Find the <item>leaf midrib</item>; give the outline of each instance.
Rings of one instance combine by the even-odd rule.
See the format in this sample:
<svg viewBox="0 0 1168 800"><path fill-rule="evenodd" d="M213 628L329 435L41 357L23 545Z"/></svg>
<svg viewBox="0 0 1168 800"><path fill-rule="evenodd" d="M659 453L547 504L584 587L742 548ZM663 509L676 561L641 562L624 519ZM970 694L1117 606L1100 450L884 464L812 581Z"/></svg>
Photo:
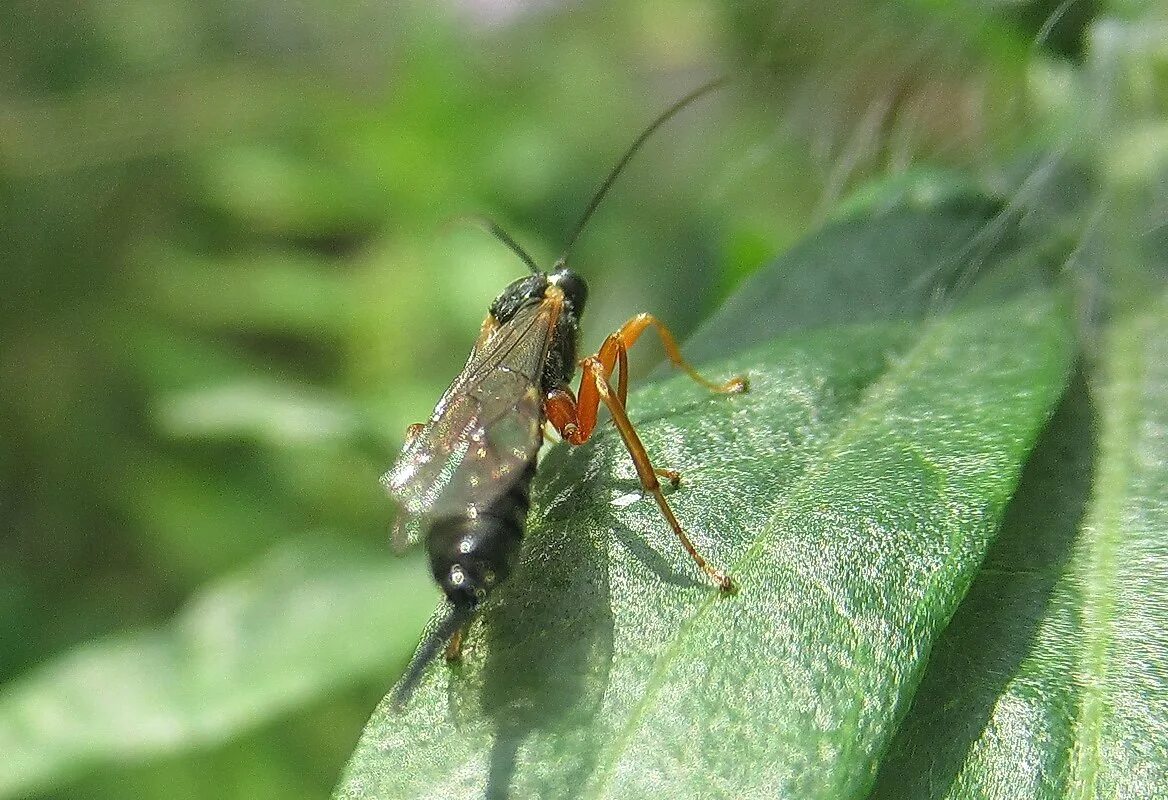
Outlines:
<svg viewBox="0 0 1168 800"><path fill-rule="evenodd" d="M904 385L903 377L914 373L918 362L927 355L943 323L935 322L924 327L917 341L876 380L872 382L862 401L855 406L856 413L848 418L807 466L788 492L778 499L772 513L742 557L732 565L731 574L735 574L759 556L780 521L790 513L796 501L828 471L836 458L867 424L882 417L877 411ZM691 631L721 597L710 593L696 607L693 613L678 626L674 639L657 660L642 697L635 705L624 727L613 740L613 744L602 751L598 760L597 780L587 797L602 798L606 796L617 766L629 743L640 729L642 722L663 684L670 668L679 654Z"/></svg>
<svg viewBox="0 0 1168 800"><path fill-rule="evenodd" d="M1130 482L1134 452L1130 446L1138 419L1140 372L1139 342L1143 339L1143 326L1133 326L1126 330L1114 332L1109 353L1110 381L1103 387L1100 407L1106 409L1101 440L1101 463L1098 471L1092 518L1084 528L1095 533L1088 539L1081 578L1083 590L1082 619L1084 642L1080 673L1084 695L1082 709L1074 729L1071 798L1094 798L1101 760L1100 752L1107 701L1103 680L1106 676L1112 639L1116 569L1115 551L1121 539L1124 490Z"/></svg>

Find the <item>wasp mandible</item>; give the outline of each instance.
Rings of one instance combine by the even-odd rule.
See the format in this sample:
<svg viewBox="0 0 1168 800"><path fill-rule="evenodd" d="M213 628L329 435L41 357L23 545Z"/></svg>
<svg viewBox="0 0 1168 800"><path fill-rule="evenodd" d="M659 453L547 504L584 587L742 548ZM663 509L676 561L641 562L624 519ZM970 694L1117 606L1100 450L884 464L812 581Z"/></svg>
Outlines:
<svg viewBox="0 0 1168 800"><path fill-rule="evenodd" d="M606 338L597 352L577 361L580 319L589 293L584 279L565 265L570 251L599 204L629 160L654 131L689 104L725 83L722 78L701 86L672 105L641 132L595 192L564 251L549 271L542 270L515 240L491 221L482 224L525 263L532 274L508 285L493 302L465 366L439 400L428 422L410 426L402 453L381 481L402 509L393 533L398 548L424 534L433 575L451 605L450 611L416 655L397 693L403 701L431 657L446 643L448 660L458 658L463 629L492 590L507 578L516 562L529 507L530 490L546 423L571 445L584 444L595 431L600 404L606 407L634 463L642 488L652 494L663 516L693 562L723 592L735 591L731 576L712 565L698 552L672 511L657 477L678 483L679 473L655 468L627 414L628 351L650 327L657 333L671 362L704 387L720 394L747 391L747 378L738 375L720 384L705 379L684 359L670 330L650 313L639 313ZM578 365L582 373L578 394L569 387Z"/></svg>

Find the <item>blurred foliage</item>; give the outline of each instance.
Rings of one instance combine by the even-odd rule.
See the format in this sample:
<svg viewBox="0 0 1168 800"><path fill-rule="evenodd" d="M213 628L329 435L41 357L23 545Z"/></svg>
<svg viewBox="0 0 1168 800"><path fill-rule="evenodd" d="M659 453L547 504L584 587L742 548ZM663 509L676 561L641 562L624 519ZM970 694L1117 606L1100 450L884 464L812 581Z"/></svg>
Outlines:
<svg viewBox="0 0 1168 800"><path fill-rule="evenodd" d="M1062 226L1073 251L1068 273L1078 285L1086 355L1099 353L1095 322L1156 297L1165 271L1166 78L1163 27L1139 2L842 2L831 7L760 0L604 3L449 0L444 3L110 0L63 4L12 1L0 13L0 683L17 693L90 649L165 637L191 596L231 585L232 574L260 573L284 544L310 531L340 554L381 545L392 513L375 480L398 448L404 427L425 413L462 361L491 297L523 267L486 235L447 223L470 212L493 215L542 261L553 259L600 177L652 113L715 72L745 72L748 77L672 122L633 163L575 251L575 264L592 284L585 347L637 310L651 308L682 334L696 327L745 276L847 207L945 192L957 173L1021 210L1017 224ZM213 737L158 743L122 765L78 777L83 759L43 789L54 797L318 797L329 791L369 712L401 667L422 620L402 614L400 630L349 668L282 703L257 706ZM416 600L417 584L398 580L386 588L385 604ZM322 592L318 602L344 609L346 600ZM633 362L643 375L653 359L639 352Z"/></svg>

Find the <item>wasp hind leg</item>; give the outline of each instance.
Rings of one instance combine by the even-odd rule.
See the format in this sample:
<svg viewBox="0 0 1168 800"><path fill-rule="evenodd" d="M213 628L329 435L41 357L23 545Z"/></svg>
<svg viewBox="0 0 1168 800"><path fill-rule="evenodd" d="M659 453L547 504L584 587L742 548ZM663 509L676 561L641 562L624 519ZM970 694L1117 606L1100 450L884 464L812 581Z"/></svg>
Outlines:
<svg viewBox="0 0 1168 800"><path fill-rule="evenodd" d="M582 361L583 373L579 403L566 388L552 390L545 399L545 410L549 420L567 441L573 444L581 444L589 438L594 428L599 404L603 402L608 409L634 464L643 489L651 493L665 519L687 553L697 566L725 593L735 593L736 587L729 575L711 565L697 549L684 531L669 505L657 477L659 473L675 484L681 477L676 471L659 470L654 467L620 400L618 393L609 382L608 373L598 357L592 356Z"/></svg>
<svg viewBox="0 0 1168 800"><path fill-rule="evenodd" d="M618 375L617 388L617 397L621 405L627 407L628 372L628 348L634 343L650 319L658 325L672 360L687 369L692 371L687 362L682 359L670 332L650 314L641 314L627 322L616 332L608 337L596 356L604 366L606 354L609 361L606 367L605 375L611 375L615 366ZM665 478L674 490L680 485L681 475L678 471L654 467L653 471L659 478ZM698 377L699 381L721 392L723 387L713 385ZM615 364L611 363L615 357Z"/></svg>
<svg viewBox="0 0 1168 800"><path fill-rule="evenodd" d="M695 564L725 592L735 592L735 585L726 573L710 565L694 546L680 525L667 501L657 478L666 478L675 488L682 478L679 472L654 467L626 412L628 384L628 350L650 326L655 329L670 361L696 382L716 393L729 394L746 392L750 385L746 376L735 376L720 384L704 378L681 354L675 338L666 326L651 314L641 313L632 318L606 339L596 354L580 361L583 371L578 400L567 386L549 391L544 400L546 418L567 442L578 446L589 439L596 425L599 406L602 401L608 409L637 470L642 487L652 493L662 514ZM611 385L609 378L615 372L617 377L616 386Z"/></svg>
<svg viewBox="0 0 1168 800"><path fill-rule="evenodd" d="M606 339L594 357L604 366L606 376L612 375L615 368L618 377L616 391L622 406L627 404L628 369L627 364L627 352L650 326L654 328L670 361L696 382L713 392L726 394L743 393L749 390L749 381L744 375L735 376L722 383L711 381L702 376L681 354L679 346L668 327L650 313L640 313L629 320Z"/></svg>

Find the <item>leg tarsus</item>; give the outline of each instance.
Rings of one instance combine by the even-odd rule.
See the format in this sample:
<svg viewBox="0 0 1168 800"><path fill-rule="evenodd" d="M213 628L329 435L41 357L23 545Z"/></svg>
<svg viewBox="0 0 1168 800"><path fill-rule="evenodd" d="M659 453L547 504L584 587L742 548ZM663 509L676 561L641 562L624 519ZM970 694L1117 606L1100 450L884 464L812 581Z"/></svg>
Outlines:
<svg viewBox="0 0 1168 800"><path fill-rule="evenodd" d="M733 377L724 383L720 389L720 393L735 394L739 394L748 392L750 388L750 382L748 376L744 375L739 375Z"/></svg>
<svg viewBox="0 0 1168 800"><path fill-rule="evenodd" d="M444 657L448 663L461 661L462 641L465 627L459 627L454 633L446 647Z"/></svg>
<svg viewBox="0 0 1168 800"><path fill-rule="evenodd" d="M662 469L654 467L654 472L657 476L665 479L670 483L673 488L677 488L680 484L681 480L681 473L677 471L668 469Z"/></svg>
<svg viewBox="0 0 1168 800"><path fill-rule="evenodd" d="M699 568L725 593L733 593L736 589L734 582L725 572L712 566L698 551L682 528L665 497L657 478L658 471L654 467L628 416L608 381L604 366L596 357L585 359L585 379L592 382L601 401L605 403L628 451L632 458L643 488L652 494L662 514L687 553Z"/></svg>

